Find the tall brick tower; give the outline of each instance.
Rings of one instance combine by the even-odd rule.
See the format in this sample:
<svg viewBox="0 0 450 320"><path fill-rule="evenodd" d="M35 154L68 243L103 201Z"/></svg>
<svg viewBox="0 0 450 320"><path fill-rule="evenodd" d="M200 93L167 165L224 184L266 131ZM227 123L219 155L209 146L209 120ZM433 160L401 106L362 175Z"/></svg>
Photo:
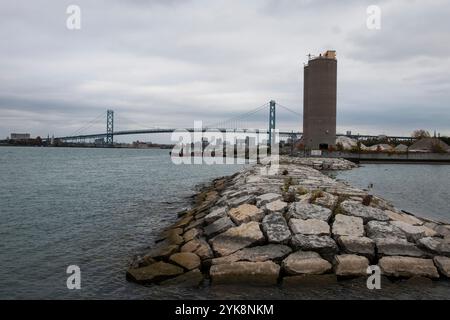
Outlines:
<svg viewBox="0 0 450 320"><path fill-rule="evenodd" d="M328 50L323 54L309 59L308 63L304 68L304 99L303 122L303 141L306 149L328 149L329 146L334 146L336 138L336 103L337 81L337 63L335 51Z"/></svg>

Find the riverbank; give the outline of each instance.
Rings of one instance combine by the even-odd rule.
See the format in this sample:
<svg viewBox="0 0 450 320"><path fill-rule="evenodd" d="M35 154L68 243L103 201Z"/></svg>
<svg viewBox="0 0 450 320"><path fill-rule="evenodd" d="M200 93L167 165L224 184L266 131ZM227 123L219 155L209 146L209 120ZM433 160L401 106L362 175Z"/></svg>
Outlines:
<svg viewBox="0 0 450 320"><path fill-rule="evenodd" d="M369 265L378 265L383 275L392 279L413 277L442 278L450 275L450 226L405 214L383 199L369 196L366 191L355 188L324 175L320 170L339 170L352 169L355 165L348 161L337 159L286 158L281 157L279 174L270 176L261 175L260 165L248 168L230 177L216 179L195 197L195 206L191 209L180 213L180 220L164 231L150 251L134 260L127 272L127 278L135 282L197 286L203 283L220 284L237 283L241 284L288 285L310 282L336 281L350 277L367 276L366 270Z"/></svg>

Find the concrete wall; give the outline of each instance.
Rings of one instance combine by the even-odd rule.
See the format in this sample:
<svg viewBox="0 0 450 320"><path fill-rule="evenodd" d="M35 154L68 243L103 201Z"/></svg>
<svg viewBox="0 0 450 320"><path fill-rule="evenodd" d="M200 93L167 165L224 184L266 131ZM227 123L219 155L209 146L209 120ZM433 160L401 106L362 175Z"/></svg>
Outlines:
<svg viewBox="0 0 450 320"><path fill-rule="evenodd" d="M445 162L450 163L450 153L396 153L392 154L388 153L361 153L339 152L322 152L322 157L334 157L343 158L355 161L370 162L399 162L403 161L408 162Z"/></svg>
<svg viewBox="0 0 450 320"><path fill-rule="evenodd" d="M335 146L336 130L336 94L337 72L337 60L328 58L319 57L315 59L310 60L304 70L304 107L303 130L305 147L312 149L319 149L320 144L326 144L329 146Z"/></svg>

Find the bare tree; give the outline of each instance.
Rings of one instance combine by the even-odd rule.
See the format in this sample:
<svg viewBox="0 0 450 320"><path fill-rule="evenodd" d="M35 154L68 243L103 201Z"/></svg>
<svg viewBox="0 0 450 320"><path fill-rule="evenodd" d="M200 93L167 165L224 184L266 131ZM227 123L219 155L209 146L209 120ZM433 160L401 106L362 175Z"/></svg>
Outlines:
<svg viewBox="0 0 450 320"><path fill-rule="evenodd" d="M415 138L422 138L431 137L430 133L427 131L423 129L417 129L416 131L415 129L411 135L411 136Z"/></svg>

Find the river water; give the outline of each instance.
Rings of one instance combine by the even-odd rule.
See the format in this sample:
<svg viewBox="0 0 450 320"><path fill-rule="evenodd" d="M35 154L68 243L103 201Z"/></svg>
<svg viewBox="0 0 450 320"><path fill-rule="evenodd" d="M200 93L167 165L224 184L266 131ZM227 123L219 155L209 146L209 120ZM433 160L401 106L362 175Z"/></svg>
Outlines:
<svg viewBox="0 0 450 320"><path fill-rule="evenodd" d="M0 155L0 299L220 299L271 299L424 298L450 298L450 286L448 282L442 281L418 288L410 285L384 285L382 290L368 290L362 280L350 281L320 288L277 288L208 287L193 289L139 285L125 281L126 266L133 254L141 252L152 244L160 230L176 220L176 212L191 204L189 198L195 191L194 186L216 177L231 174L240 169L242 165L189 165L179 166L172 164L167 150L47 148L25 148L1 147ZM78 265L81 270L81 290L68 290L66 286L66 268L70 265ZM431 193L435 190L420 189L421 193ZM450 189L449 180L442 181ZM411 188L411 184L406 184L404 188ZM435 178L442 175L439 171Z"/></svg>
<svg viewBox="0 0 450 320"><path fill-rule="evenodd" d="M368 190L372 194L378 195L391 202L398 208L402 209L417 215L446 223L450 223L450 165L428 164L363 164L358 168L347 171L341 171L330 174L335 177L348 182L352 185Z"/></svg>

